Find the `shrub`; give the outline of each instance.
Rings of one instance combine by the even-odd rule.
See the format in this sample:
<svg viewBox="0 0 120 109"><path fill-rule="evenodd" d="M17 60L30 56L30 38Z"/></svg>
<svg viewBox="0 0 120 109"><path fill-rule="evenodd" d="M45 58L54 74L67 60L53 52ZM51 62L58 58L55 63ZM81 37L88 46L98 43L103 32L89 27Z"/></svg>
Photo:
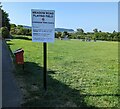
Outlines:
<svg viewBox="0 0 120 109"><path fill-rule="evenodd" d="M15 28L11 28L10 33L11 34L13 35L17 33L16 32Z"/></svg>
<svg viewBox="0 0 120 109"><path fill-rule="evenodd" d="M9 31L7 27L2 27L1 29L1 33L3 38L9 38Z"/></svg>

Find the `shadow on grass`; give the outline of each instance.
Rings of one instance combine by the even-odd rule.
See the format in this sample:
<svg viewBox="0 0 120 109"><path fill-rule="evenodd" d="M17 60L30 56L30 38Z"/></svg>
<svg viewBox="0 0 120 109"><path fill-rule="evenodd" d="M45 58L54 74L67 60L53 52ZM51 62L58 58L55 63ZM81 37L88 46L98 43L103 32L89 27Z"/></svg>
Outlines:
<svg viewBox="0 0 120 109"><path fill-rule="evenodd" d="M56 73L55 71L49 70L47 73L47 90L46 92L43 88L43 67L40 67L37 63L31 62L25 62L24 64L25 68L26 69L22 70L22 66L21 65L17 65L16 67L18 72L16 72L16 76L17 75L21 78L24 85L25 86L21 87L27 91L27 94L24 95L25 102L21 105L24 107L82 107L87 108L89 107L93 109L97 109L96 107L88 105L85 103L84 96L83 97L80 93L80 90L73 89L68 86L65 84L61 82L54 78L54 76Z"/></svg>

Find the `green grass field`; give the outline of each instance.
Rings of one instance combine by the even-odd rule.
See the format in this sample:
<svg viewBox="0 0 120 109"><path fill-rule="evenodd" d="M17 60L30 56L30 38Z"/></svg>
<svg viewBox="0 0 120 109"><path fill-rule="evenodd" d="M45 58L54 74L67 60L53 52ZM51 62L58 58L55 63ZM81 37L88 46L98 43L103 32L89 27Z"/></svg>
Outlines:
<svg viewBox="0 0 120 109"><path fill-rule="evenodd" d="M20 66L16 65L17 72L15 73L18 79L21 86L21 90L23 91L24 95L24 101L23 106L40 106L45 107L43 106L54 107L90 107L94 108L101 107L113 107L118 106L118 97L119 99L118 86L118 42L82 42L78 40L57 40L53 43L48 43L48 61L47 84L47 89L46 93L43 89L43 47L42 43L34 43L30 40L14 39L7 42L10 47L12 51L14 51L19 48L23 48L24 50L25 68L24 72Z"/></svg>

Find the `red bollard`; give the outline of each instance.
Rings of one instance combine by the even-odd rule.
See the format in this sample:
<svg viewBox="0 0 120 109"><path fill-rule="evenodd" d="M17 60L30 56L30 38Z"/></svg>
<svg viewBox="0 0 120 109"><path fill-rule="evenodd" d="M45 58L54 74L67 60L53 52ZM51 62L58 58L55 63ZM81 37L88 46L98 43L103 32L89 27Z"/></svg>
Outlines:
<svg viewBox="0 0 120 109"><path fill-rule="evenodd" d="M24 68L24 58L23 53L24 55L24 50L23 49L19 49L14 52L16 60L16 63L19 64L23 64L23 70Z"/></svg>

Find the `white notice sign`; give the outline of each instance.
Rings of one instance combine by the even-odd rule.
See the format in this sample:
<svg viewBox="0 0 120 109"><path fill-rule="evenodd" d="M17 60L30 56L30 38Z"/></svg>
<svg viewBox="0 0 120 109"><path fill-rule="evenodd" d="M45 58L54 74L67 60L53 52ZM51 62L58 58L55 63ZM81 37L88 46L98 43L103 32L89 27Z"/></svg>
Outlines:
<svg viewBox="0 0 120 109"><path fill-rule="evenodd" d="M32 14L32 41L35 42L54 42L54 38L55 24L55 11L53 10L41 10L33 9L31 10Z"/></svg>

